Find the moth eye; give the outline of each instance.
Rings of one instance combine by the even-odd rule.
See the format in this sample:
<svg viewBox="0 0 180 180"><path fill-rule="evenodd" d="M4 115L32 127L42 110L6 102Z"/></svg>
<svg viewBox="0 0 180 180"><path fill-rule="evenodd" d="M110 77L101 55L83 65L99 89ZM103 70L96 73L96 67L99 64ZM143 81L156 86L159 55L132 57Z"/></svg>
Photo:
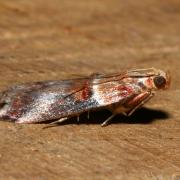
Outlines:
<svg viewBox="0 0 180 180"><path fill-rule="evenodd" d="M155 86L158 88L164 88L166 84L166 79L162 76L156 76L153 81L154 81Z"/></svg>

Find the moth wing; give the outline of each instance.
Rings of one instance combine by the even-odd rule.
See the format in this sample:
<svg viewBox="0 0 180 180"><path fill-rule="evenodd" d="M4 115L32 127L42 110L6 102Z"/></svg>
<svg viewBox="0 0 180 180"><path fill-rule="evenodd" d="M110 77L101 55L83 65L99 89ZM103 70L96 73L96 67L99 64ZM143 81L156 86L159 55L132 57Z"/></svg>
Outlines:
<svg viewBox="0 0 180 180"><path fill-rule="evenodd" d="M89 77L84 78L56 81L39 82L16 86L13 87L3 93L2 94L0 100L0 117L6 119L13 120L18 123L34 123L51 120L56 120L61 118L74 116L86 111L102 107L105 107L117 103L123 103L126 99L131 98L134 93L134 87L129 84L124 84L121 80L127 76L127 72L120 74L103 75L101 74L94 74Z"/></svg>
<svg viewBox="0 0 180 180"><path fill-rule="evenodd" d="M33 123L61 118L65 116L70 116L76 113L80 113L87 104L87 96L88 90L83 91L86 87L89 82L90 82L90 78L80 78L78 79L55 81L39 82L27 84L16 86L10 88L6 91L1 94L0 101L0 117L4 119L8 119L20 123ZM83 100L81 98L82 93L86 93ZM80 106L79 108L76 108L76 104ZM82 101L84 103L78 103Z"/></svg>

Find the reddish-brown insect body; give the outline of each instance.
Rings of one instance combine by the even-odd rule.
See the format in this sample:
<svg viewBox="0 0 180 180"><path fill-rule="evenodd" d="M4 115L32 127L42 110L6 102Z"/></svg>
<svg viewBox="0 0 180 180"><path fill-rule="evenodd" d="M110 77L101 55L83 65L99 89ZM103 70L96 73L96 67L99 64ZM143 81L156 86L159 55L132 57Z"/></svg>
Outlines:
<svg viewBox="0 0 180 180"><path fill-rule="evenodd" d="M102 74L93 75L87 78L82 78L66 80L38 82L15 86L1 93L0 98L0 118L7 120L15 121L17 123L36 123L50 120L56 123L64 121L70 117L77 116L82 113L103 108L109 109L112 113L112 116L107 119L102 125L106 125L116 114L122 113L126 115L131 115L135 110L139 108L151 98L158 89L166 89L169 85L170 81L169 74L154 68L145 69L131 70L125 72L107 75L100 75Z"/></svg>

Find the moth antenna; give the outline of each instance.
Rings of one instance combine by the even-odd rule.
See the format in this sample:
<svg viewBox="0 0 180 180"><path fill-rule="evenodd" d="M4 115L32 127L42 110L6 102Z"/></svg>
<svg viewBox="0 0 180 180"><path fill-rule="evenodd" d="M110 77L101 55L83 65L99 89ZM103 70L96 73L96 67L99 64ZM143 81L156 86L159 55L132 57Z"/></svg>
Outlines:
<svg viewBox="0 0 180 180"><path fill-rule="evenodd" d="M109 118L104 121L101 125L103 127L107 126L112 119L116 116L116 114L112 114Z"/></svg>

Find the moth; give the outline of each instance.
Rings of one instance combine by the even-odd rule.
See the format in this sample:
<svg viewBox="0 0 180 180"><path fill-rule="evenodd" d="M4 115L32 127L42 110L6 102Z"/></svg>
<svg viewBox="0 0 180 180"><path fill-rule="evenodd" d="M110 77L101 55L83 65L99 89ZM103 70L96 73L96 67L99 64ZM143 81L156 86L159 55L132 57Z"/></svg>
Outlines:
<svg viewBox="0 0 180 180"><path fill-rule="evenodd" d="M79 117L79 115L85 112L89 112L94 110L98 110L103 108L111 111L112 115L102 123L102 127L108 124L112 118L121 113L127 116L129 116L136 110L152 98L157 90L166 89L169 87L170 79L169 73L153 68L149 68L147 69L142 69L128 70L124 72L105 75L106 74L94 74L88 77L73 79L49 81L37 82L13 86L0 94L0 118L6 120L13 121L17 123L34 123L45 122L58 123L62 122L70 118L75 116Z"/></svg>

